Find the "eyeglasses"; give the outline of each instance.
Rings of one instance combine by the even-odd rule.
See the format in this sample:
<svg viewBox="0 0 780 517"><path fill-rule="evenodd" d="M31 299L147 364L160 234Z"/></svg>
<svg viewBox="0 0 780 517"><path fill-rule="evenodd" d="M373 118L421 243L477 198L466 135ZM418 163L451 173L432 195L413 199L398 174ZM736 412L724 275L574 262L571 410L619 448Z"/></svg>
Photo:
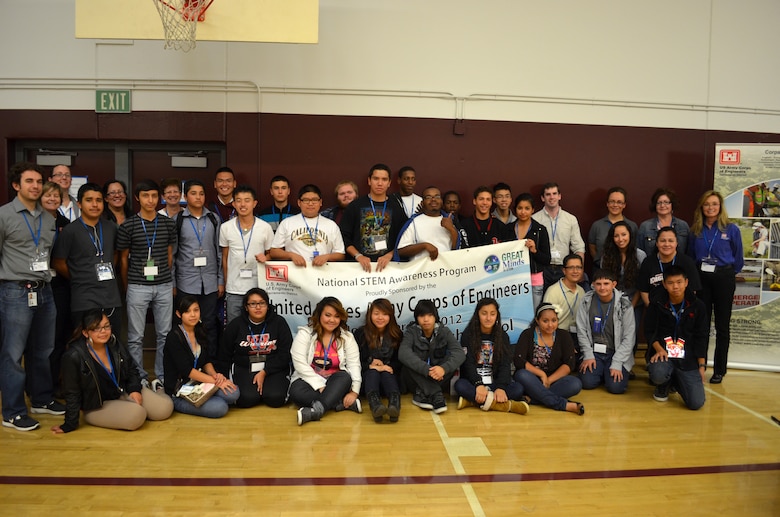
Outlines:
<svg viewBox="0 0 780 517"><path fill-rule="evenodd" d="M63 173L57 173L52 175L53 178L71 178L71 174Z"/></svg>
<svg viewBox="0 0 780 517"><path fill-rule="evenodd" d="M427 195L422 198L427 201L434 200L438 200L442 199L441 195Z"/></svg>
<svg viewBox="0 0 780 517"><path fill-rule="evenodd" d="M112 328L111 324L110 323L106 325L101 327L97 327L93 329L90 329L91 331L96 332L106 331L110 331Z"/></svg>
<svg viewBox="0 0 780 517"><path fill-rule="evenodd" d="M617 206L621 206L625 205L625 202L621 201L617 201L611 200L606 204L611 205Z"/></svg>
<svg viewBox="0 0 780 517"><path fill-rule="evenodd" d="M262 301L260 302L247 302L247 307L252 308L263 308L268 306L267 302Z"/></svg>
<svg viewBox="0 0 780 517"><path fill-rule="evenodd" d="M664 200L662 201L657 201L656 204L657 206L662 205L670 205L672 204L671 201Z"/></svg>
<svg viewBox="0 0 780 517"><path fill-rule="evenodd" d="M321 201L321 198L301 198L300 201L302 203L312 204Z"/></svg>
<svg viewBox="0 0 780 517"><path fill-rule="evenodd" d="M120 196L125 195L125 192L123 191L109 191L108 193L107 191L107 196Z"/></svg>
<svg viewBox="0 0 780 517"><path fill-rule="evenodd" d="M584 267L582 266L565 266L567 267L563 267L563 269L567 269L575 271L579 271L584 269Z"/></svg>

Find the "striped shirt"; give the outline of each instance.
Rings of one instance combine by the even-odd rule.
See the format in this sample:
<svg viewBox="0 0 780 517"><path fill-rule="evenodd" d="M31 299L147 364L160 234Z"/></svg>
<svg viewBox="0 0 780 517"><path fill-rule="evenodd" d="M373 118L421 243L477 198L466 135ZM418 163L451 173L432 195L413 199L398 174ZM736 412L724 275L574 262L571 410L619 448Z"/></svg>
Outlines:
<svg viewBox="0 0 780 517"><path fill-rule="evenodd" d="M128 284L157 285L173 281L168 261L168 247L176 245L176 233L175 222L168 217L157 215L154 221L142 220L139 214L135 214L124 221L119 228L116 244L117 250L129 250L128 269ZM151 258L158 269L158 273L153 280L148 280L143 273L149 257L149 248L151 244Z"/></svg>

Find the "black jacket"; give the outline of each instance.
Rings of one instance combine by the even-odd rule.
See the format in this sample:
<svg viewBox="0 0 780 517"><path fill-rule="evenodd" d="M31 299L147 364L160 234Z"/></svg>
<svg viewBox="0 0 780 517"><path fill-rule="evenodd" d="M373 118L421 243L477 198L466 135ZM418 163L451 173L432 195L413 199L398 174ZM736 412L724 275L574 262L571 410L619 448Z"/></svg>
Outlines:
<svg viewBox="0 0 780 517"><path fill-rule="evenodd" d="M679 327L677 321L670 308L668 295L664 289L662 295L653 298L650 303L644 323L645 335L648 345L646 353L647 362L656 352L652 344L657 341L664 347L666 337L676 337L685 339L685 357L681 359L669 359L674 365L682 370L698 370L698 359L706 358L709 335L709 326L707 320L705 307L702 301L692 296L686 296L685 301L685 307L681 316Z"/></svg>
<svg viewBox="0 0 780 517"><path fill-rule="evenodd" d="M470 344L473 339L472 334L468 328L463 334L461 338L461 343L465 351L465 360L460 368L460 374L461 378L465 379L475 386L483 385L482 377L477 370L478 365L476 356ZM511 376L511 368L512 356L509 347L509 336L502 330L504 334L505 346L503 350L503 356L500 361L493 361L492 368L492 387L495 389L506 389L512 381ZM494 344L494 348L493 357L496 357L495 351L498 345ZM476 339L481 340L481 336L476 336Z"/></svg>
<svg viewBox="0 0 780 517"><path fill-rule="evenodd" d="M222 333L220 344L214 365L216 370L226 376L229 375L233 364L246 368L251 368L250 355L254 354L266 356L265 369L267 375L285 371L288 376L291 370L291 355L292 335L286 320L275 312L273 307L269 305L265 321L259 325L251 324L245 311L241 315L230 322ZM263 329L269 340L267 343L257 344L253 347L249 344L251 327L253 333L258 339Z"/></svg>
<svg viewBox="0 0 780 517"><path fill-rule="evenodd" d="M106 375L96 364L88 350L84 337L70 344L70 348L63 356L61 368L66 405L65 421L61 428L66 433L75 430L79 427L80 410L91 410L101 408L105 400L117 400L122 393L117 389L106 392L101 389L101 383L98 379L98 375ZM125 393L141 392L141 383L140 376L131 357L125 345L121 343L112 335L106 346L110 355L117 382Z"/></svg>

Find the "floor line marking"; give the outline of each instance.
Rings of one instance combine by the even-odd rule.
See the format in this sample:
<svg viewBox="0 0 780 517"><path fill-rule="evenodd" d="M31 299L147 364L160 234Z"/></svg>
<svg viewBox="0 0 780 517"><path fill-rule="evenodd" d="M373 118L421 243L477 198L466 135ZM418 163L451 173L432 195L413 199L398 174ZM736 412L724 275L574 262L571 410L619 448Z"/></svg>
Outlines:
<svg viewBox="0 0 780 517"><path fill-rule="evenodd" d="M733 400L726 396L715 391L710 388L705 387L705 391L717 397L758 418L764 421L773 426L777 425L771 420L771 419Z"/></svg>
<svg viewBox="0 0 780 517"><path fill-rule="evenodd" d="M431 413L434 424L445 448L455 471L457 475L466 475L458 453L463 451L467 448L461 446L467 443L478 439L484 450L480 450L477 455L491 455L481 438L450 438L439 415L435 413ZM485 513L473 488L470 482L466 482L461 485L465 497L475 517L484 517ZM472 450L474 446L472 443Z"/></svg>

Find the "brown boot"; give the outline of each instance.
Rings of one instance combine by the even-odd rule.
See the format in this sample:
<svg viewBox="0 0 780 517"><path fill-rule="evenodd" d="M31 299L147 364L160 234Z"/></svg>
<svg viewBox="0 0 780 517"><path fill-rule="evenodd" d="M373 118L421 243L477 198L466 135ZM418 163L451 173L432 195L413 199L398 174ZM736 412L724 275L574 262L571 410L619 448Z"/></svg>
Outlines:
<svg viewBox="0 0 780 517"><path fill-rule="evenodd" d="M526 402L522 401L517 401L507 400L509 401L500 403L494 401L489 410L505 412L510 412L523 415L529 411L529 406Z"/></svg>
<svg viewBox="0 0 780 517"><path fill-rule="evenodd" d="M464 409L464 408L473 406L474 404L462 397L459 397L459 399L457 407L458 410Z"/></svg>

